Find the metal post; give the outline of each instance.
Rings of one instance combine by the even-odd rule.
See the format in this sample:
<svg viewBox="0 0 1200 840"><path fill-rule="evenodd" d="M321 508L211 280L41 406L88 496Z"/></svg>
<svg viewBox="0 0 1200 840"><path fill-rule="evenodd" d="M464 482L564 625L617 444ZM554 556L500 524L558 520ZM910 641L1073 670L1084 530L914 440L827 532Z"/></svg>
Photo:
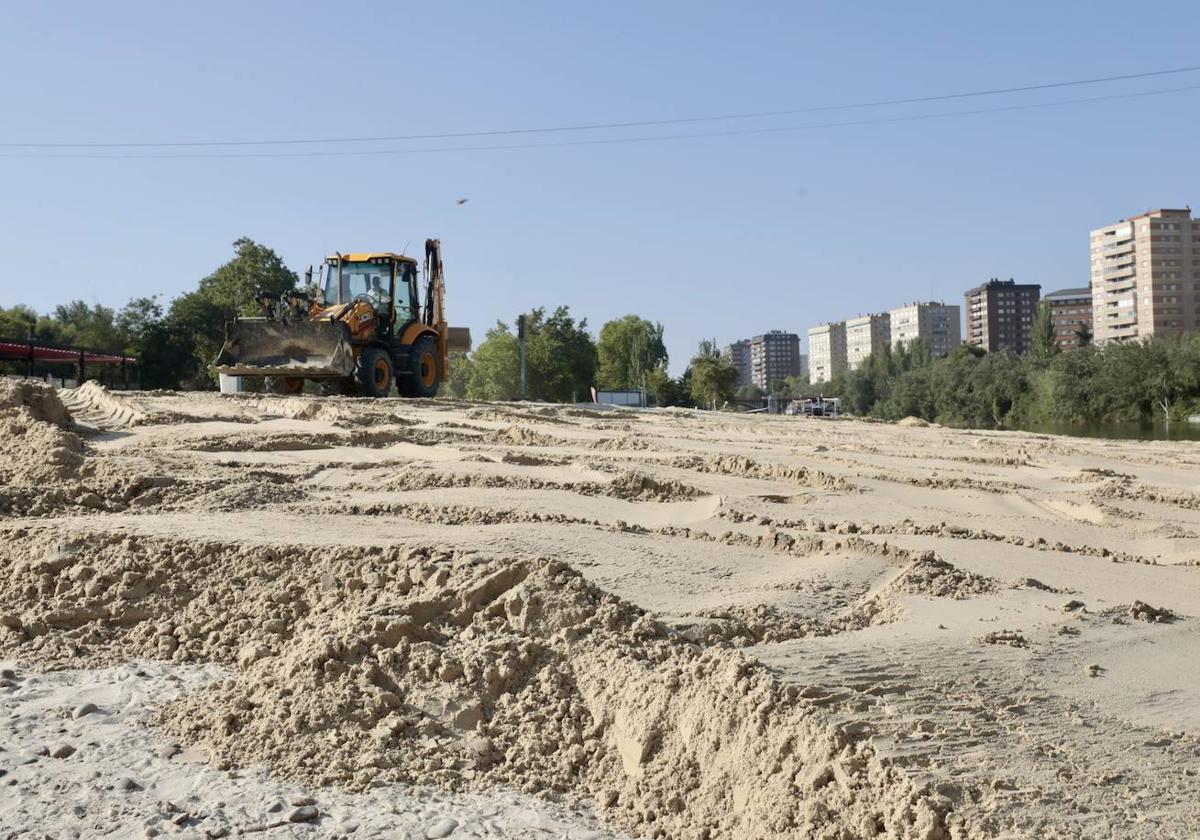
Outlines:
<svg viewBox="0 0 1200 840"><path fill-rule="evenodd" d="M524 314L520 314L518 318L519 362L519 399L524 401L526 397L526 318Z"/></svg>
<svg viewBox="0 0 1200 840"><path fill-rule="evenodd" d="M83 351L80 350L78 360L78 369L77 386L82 385L84 381L85 373L85 355Z"/></svg>

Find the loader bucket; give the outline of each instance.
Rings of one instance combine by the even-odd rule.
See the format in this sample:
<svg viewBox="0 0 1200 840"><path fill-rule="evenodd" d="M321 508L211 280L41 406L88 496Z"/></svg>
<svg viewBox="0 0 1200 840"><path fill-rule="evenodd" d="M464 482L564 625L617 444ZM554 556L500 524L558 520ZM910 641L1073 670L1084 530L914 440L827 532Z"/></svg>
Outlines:
<svg viewBox="0 0 1200 840"><path fill-rule="evenodd" d="M447 344L447 352L451 353L458 352L464 353L468 352L472 349L471 342L471 337L469 328L463 327L448 327L446 336Z"/></svg>
<svg viewBox="0 0 1200 840"><path fill-rule="evenodd" d="M355 361L346 324L329 320L309 321L289 321L260 318L240 318L227 324L225 341L212 366L216 372L234 376L345 377L352 375Z"/></svg>

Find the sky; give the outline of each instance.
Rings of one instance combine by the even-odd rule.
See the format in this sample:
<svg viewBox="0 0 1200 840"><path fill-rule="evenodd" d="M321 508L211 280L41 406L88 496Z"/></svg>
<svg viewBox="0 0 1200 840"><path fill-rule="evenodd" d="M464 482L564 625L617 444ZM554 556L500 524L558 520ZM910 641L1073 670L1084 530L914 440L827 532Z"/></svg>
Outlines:
<svg viewBox="0 0 1200 840"><path fill-rule="evenodd" d="M795 331L920 299L961 303L963 290L996 276L1041 284L1044 292L1088 283L1088 231L1147 209L1200 203L1200 90L924 119L910 117L1200 86L1200 72L1019 93L876 107L617 129L318 145L44 148L13 143L164 143L424 135L663 120L825 107L1098 78L1200 65L1200 4L1168 0L1143 8L1115 2L1070 3L550 2L109 2L4 3L0 20L0 244L9 261L0 283L0 306L25 303L44 313L73 298L120 308L131 297L159 294L167 303L232 256L232 242L245 235L273 248L298 272L333 251L402 250L419 254L426 236L442 239L450 323L470 327L478 344L488 327L535 306L567 305L596 332L605 321L631 312L662 323L675 374L706 337L723 344L772 329ZM759 129L786 130L662 140L640 138ZM633 143L545 144L633 138Z"/></svg>

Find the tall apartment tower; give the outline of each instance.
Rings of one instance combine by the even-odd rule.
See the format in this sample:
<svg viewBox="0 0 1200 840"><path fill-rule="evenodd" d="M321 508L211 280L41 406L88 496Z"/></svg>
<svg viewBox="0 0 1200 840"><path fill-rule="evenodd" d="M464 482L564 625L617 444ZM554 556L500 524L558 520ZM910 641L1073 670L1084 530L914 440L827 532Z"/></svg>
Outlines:
<svg viewBox="0 0 1200 840"><path fill-rule="evenodd" d="M891 341L890 315L886 313L877 313L846 320L845 327L848 369L857 369L867 357L889 345Z"/></svg>
<svg viewBox="0 0 1200 840"><path fill-rule="evenodd" d="M752 384L751 342L747 340L738 340L725 347L723 355L737 370L738 374L736 384L739 388L743 386Z"/></svg>
<svg viewBox="0 0 1200 840"><path fill-rule="evenodd" d="M1079 336L1080 327L1086 325L1092 331L1092 293L1089 287L1061 289L1047 294L1042 299L1050 309L1051 317L1054 324L1056 344L1060 350L1074 349L1082 345Z"/></svg>
<svg viewBox="0 0 1200 840"><path fill-rule="evenodd" d="M814 383L827 382L846 368L847 354L846 322L838 322L816 326L808 330L810 381Z"/></svg>
<svg viewBox="0 0 1200 840"><path fill-rule="evenodd" d="M1040 295L1040 284L1018 284L1012 279L1005 281L993 279L987 283L969 290L965 294L967 331L966 343L981 347L989 352L1006 351L1018 354L1029 353L1032 343L1032 330Z"/></svg>
<svg viewBox="0 0 1200 840"><path fill-rule="evenodd" d="M923 339L929 347L933 358L944 357L961 343L960 306L930 301L909 304L890 310L891 341L895 349L908 346L917 339Z"/></svg>
<svg viewBox="0 0 1200 840"><path fill-rule="evenodd" d="M801 373L799 346L799 336L795 333L773 330L750 339L751 379L753 384L765 389L773 382L789 377L798 377Z"/></svg>
<svg viewBox="0 0 1200 840"><path fill-rule="evenodd" d="M1099 344L1195 330L1200 319L1200 220L1193 220L1189 208L1154 210L1090 232L1093 339Z"/></svg>

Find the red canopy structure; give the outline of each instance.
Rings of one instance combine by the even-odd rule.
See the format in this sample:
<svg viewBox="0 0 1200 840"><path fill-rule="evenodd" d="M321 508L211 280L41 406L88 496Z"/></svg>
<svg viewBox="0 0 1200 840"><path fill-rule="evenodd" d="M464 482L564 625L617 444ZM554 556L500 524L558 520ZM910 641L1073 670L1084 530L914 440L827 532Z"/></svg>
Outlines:
<svg viewBox="0 0 1200 840"><path fill-rule="evenodd" d="M90 350L86 348L54 346L34 341L22 341L10 339L0 339L0 361L28 361L77 364L82 360L86 364L113 364L136 363L138 358Z"/></svg>
<svg viewBox="0 0 1200 840"><path fill-rule="evenodd" d="M128 365L137 363L138 359L134 357L98 351L80 347L52 345L34 340L27 340L0 338L0 361L23 362L28 365L28 373L32 375L35 364L70 364L76 366L78 383L82 383L85 379L86 364L120 365L122 370L122 379L127 382L128 372Z"/></svg>

